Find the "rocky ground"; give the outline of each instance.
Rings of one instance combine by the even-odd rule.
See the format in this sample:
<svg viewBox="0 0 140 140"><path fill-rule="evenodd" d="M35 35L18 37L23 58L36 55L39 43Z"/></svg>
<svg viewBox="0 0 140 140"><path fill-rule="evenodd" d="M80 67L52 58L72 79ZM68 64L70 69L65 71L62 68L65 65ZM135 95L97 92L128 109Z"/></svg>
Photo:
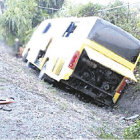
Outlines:
<svg viewBox="0 0 140 140"><path fill-rule="evenodd" d="M112 134L116 137L122 137L122 133L124 129L128 126L134 122L131 120L125 120L124 117L129 117L131 112L131 115L139 114L140 113L139 109L133 109L135 105L138 105L138 99L136 104L133 98L134 105L132 104L131 108L127 98L128 94L121 99L117 105L113 109L107 108L102 108L97 106L90 102L81 100L77 97L75 93L70 93L58 88L59 87L54 87L46 82L38 80L38 72L34 70L27 68L26 64L22 62L22 60L17 58L11 53L10 48L1 43L0 46L0 98L3 99L10 97L14 98L14 103L7 105L0 105L0 139L23 139L27 138L38 139L44 138L51 139L49 138L62 139L93 139L101 137L112 136ZM139 95L136 93L135 98ZM124 105L124 100L126 100ZM139 93L139 90L136 92Z"/></svg>

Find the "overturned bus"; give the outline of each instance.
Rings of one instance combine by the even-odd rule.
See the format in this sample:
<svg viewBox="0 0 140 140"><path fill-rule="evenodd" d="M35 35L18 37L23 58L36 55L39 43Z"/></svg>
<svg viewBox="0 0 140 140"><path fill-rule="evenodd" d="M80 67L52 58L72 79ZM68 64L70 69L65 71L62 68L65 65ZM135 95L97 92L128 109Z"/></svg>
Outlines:
<svg viewBox="0 0 140 140"><path fill-rule="evenodd" d="M31 64L32 66L36 67L41 70L44 63L45 59L42 60L43 56L45 55L46 51L51 43L53 39L58 37L61 36L68 27L71 22L72 19L74 20L74 18L65 19L66 18L62 18L58 19L48 19L43 21L37 28L34 32L31 38L27 44L25 49L22 55L23 59L24 62L28 61L28 63L27 63L30 68Z"/></svg>
<svg viewBox="0 0 140 140"><path fill-rule="evenodd" d="M110 104L116 103L126 84L129 79L137 81L134 75L134 70L139 60L140 56L140 41L135 38L131 35L120 28L100 18L96 17L87 17L85 18L79 18L75 20L70 20L69 25L66 30L62 31L62 35L56 36L49 44L43 55L39 59L39 57L35 58L41 61L42 67L39 76L42 79L45 75L48 80L55 80L61 82L74 89L86 94L90 96L97 102L101 104L112 105Z"/></svg>

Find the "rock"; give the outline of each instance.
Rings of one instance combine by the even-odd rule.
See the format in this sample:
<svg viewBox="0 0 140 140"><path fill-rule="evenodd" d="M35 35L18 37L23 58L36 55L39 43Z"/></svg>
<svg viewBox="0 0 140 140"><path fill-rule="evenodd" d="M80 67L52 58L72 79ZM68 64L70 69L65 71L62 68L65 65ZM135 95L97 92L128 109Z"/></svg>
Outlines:
<svg viewBox="0 0 140 140"><path fill-rule="evenodd" d="M126 120L132 120L137 119L140 115L136 114L135 115L127 118L123 118Z"/></svg>

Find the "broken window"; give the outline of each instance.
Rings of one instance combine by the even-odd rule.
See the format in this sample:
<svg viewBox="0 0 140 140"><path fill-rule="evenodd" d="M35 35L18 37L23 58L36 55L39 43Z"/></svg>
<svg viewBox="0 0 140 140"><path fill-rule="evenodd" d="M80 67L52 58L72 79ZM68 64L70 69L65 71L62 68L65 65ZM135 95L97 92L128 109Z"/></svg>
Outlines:
<svg viewBox="0 0 140 140"><path fill-rule="evenodd" d="M71 22L71 23L64 33L63 36L64 37L69 37L71 33L73 33L77 26L76 26L74 22Z"/></svg>

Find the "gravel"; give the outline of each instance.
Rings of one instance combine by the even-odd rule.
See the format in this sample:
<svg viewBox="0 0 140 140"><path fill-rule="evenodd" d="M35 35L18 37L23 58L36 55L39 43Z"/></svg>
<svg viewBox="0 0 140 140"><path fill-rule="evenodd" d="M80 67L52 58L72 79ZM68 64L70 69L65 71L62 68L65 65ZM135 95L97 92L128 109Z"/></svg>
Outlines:
<svg viewBox="0 0 140 140"><path fill-rule="evenodd" d="M0 121L1 119L0 128L0 139L44 139L42 138L49 139L92 139L99 138L100 134L104 132L109 134L112 133L116 136L121 138L123 130L129 125L133 123L132 121L127 121L123 120L124 114L112 110L114 109L102 108L97 106L92 103L79 100L75 95L58 88L54 87L46 82L38 80L38 71L27 68L26 64L21 61L23 60L15 58L12 54L9 47L2 43L1 42L0 47L0 95L1 99L4 99L10 97L14 98L15 102L11 104L7 105L0 105Z"/></svg>

